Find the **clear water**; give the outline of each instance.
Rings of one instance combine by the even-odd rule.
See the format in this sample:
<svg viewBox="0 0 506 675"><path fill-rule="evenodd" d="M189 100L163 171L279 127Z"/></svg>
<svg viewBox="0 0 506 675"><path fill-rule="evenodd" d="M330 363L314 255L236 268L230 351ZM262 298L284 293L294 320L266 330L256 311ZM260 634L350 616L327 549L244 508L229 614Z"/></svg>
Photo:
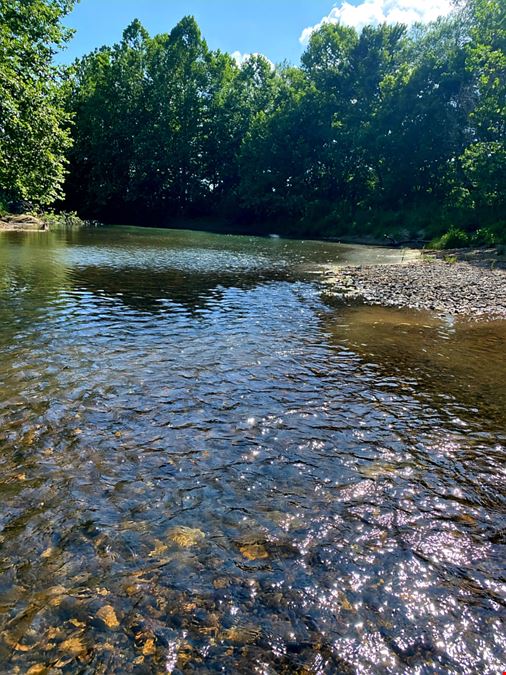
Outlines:
<svg viewBox="0 0 506 675"><path fill-rule="evenodd" d="M422 313L339 305L328 298L318 270L344 262L400 261L400 252L329 244L120 228L64 233L0 233L0 672L11 673L201 673L499 673L505 669L505 560L506 324L454 322Z"/></svg>

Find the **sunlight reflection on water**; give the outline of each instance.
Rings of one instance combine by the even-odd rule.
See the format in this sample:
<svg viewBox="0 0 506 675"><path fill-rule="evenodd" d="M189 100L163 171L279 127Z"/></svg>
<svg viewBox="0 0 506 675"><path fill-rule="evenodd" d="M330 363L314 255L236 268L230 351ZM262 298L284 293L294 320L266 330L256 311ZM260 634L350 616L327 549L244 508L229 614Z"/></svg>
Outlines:
<svg viewBox="0 0 506 675"><path fill-rule="evenodd" d="M367 251L322 244L116 228L104 231L0 238L0 496L0 671L23 672L40 665L58 672L158 672L163 671L319 673L385 672L454 673L500 672L504 665L504 466L506 391L505 324L449 324L428 315L377 308L331 306L322 300L322 287L312 272L318 265L367 255Z"/></svg>

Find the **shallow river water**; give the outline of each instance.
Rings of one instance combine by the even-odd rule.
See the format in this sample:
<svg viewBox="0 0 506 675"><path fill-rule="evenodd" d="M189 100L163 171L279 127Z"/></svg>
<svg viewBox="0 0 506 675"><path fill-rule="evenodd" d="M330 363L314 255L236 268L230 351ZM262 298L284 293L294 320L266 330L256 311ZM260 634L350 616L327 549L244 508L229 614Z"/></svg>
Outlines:
<svg viewBox="0 0 506 675"><path fill-rule="evenodd" d="M317 270L341 262L398 261L400 252L326 244L129 228L114 228L66 233L0 233L0 673L300 673L501 673L506 670L505 571L506 323L460 323L418 312L338 305Z"/></svg>

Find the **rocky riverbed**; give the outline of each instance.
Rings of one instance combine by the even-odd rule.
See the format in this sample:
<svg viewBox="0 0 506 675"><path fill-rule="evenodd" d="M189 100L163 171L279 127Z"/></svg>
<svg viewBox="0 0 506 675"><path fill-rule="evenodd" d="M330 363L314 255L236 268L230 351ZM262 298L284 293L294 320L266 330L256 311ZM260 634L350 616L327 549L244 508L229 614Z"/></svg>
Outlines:
<svg viewBox="0 0 506 675"><path fill-rule="evenodd" d="M329 272L327 277L331 285L331 293L345 301L361 301L369 304L410 308L433 311L440 314L459 315L474 318L506 318L506 271L504 261L495 250L485 251L457 251L422 255L418 260L399 265L381 265L347 266L335 272Z"/></svg>

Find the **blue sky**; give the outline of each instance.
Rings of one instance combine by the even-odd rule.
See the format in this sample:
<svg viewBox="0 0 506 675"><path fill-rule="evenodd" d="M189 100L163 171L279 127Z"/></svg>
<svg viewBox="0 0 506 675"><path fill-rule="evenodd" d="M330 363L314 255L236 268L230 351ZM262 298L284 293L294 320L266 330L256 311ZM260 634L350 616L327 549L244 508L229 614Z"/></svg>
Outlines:
<svg viewBox="0 0 506 675"><path fill-rule="evenodd" d="M303 50L298 38L304 28L317 22L331 10L333 3L328 0L82 0L66 20L66 24L75 28L77 32L69 47L59 60L69 61L103 44L111 44L119 40L123 29L135 18L139 18L151 34L169 31L184 16L189 14L195 17L210 47L214 49L219 48L223 51L247 53L259 52L264 54L275 63L286 59L296 62Z"/></svg>
<svg viewBox="0 0 506 675"><path fill-rule="evenodd" d="M408 23L418 20L429 20L448 11L450 0L221 0L82 0L64 22L78 31L66 51L57 57L59 62L68 62L104 44L112 44L120 39L123 29L135 18L139 18L151 34L169 31L184 15L194 15L210 47L235 54L262 53L275 63L286 60L297 64L312 29L323 21L341 22L361 28L364 23L402 20Z"/></svg>

